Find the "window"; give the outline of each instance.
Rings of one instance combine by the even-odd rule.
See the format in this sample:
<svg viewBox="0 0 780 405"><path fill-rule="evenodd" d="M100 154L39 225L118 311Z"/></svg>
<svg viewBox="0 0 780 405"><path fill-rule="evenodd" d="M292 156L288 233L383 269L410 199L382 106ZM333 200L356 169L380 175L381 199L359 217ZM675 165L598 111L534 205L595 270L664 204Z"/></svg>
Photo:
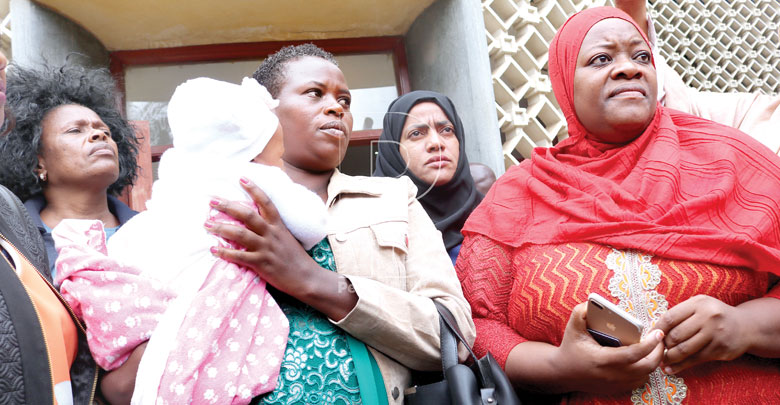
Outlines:
<svg viewBox="0 0 780 405"><path fill-rule="evenodd" d="M171 138L167 123L166 106L176 86L189 79L204 76L240 84L241 79L252 74L265 56L289 43L264 43L211 45L176 48L134 51L119 51L112 54L112 72L119 81L128 119L149 122L153 161L157 161L164 150L170 146ZM369 145L372 140L377 139L381 130L383 117L389 103L400 94L410 91L402 37L379 37L374 38L340 39L316 41L300 41L288 44L312 42L334 54L346 78L353 96L352 111L354 117L353 134L341 171L356 175L370 175L373 158Z"/></svg>

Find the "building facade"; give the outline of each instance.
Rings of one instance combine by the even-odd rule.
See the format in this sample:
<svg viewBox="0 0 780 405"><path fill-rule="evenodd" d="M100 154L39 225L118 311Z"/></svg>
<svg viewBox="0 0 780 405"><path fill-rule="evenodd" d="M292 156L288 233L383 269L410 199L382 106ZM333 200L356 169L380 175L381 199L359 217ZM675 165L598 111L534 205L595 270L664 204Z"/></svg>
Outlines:
<svg viewBox="0 0 780 405"><path fill-rule="evenodd" d="M208 76L238 82L242 76L250 75L263 57L287 43L313 42L335 53L354 93L355 134L343 170L351 174L370 174L374 153L371 141L378 137L387 104L401 93L418 89L435 90L452 97L466 128L466 148L470 161L485 163L497 173L529 156L535 146L550 146L566 136L566 123L556 103L546 71L548 45L557 30L570 15L586 7L610 4L608 0L429 0L312 2L304 0L277 2L266 0L230 3L229 9L222 3L205 0L135 1L9 0L13 26L13 60L22 65L75 63L110 68L122 85L122 105L131 119L150 122L152 150L158 154L169 141L164 106L176 85L191 77ZM776 93L780 87L780 4L774 0L650 0L647 7L658 34L660 51L689 85L700 90Z"/></svg>

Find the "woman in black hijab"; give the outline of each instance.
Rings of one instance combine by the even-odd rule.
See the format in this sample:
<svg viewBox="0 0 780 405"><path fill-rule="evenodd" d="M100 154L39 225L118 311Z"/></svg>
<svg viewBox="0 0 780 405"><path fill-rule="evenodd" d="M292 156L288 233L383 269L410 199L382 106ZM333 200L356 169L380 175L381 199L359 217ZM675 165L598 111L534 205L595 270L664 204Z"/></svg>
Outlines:
<svg viewBox="0 0 780 405"><path fill-rule="evenodd" d="M469 163L466 156L463 126L451 100L442 94L429 91L414 91L400 97L391 103L384 119L383 129L378 147L377 161L374 176L396 177L407 175L418 188L418 199L441 233L447 250L454 264L463 239L460 231L467 218L483 197L477 190L469 169Z"/></svg>

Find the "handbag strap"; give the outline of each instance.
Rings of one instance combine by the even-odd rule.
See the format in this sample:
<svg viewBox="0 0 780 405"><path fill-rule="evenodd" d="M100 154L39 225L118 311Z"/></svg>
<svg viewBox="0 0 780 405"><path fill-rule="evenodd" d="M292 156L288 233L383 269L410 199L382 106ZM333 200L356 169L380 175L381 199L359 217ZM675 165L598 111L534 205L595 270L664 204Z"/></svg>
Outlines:
<svg viewBox="0 0 780 405"><path fill-rule="evenodd" d="M439 316L440 332L440 345L442 368L442 372L459 363L458 362L458 341L453 332L449 328L441 316Z"/></svg>
<svg viewBox="0 0 780 405"><path fill-rule="evenodd" d="M466 348L473 359L476 363L477 358L467 341L462 334L452 313L442 304L434 300L434 303L440 316L440 334L443 371L458 363L457 346L458 340Z"/></svg>
<svg viewBox="0 0 780 405"><path fill-rule="evenodd" d="M440 316L441 334L442 347L441 348L443 368L445 372L453 365L458 364L457 349L457 342L455 348L445 347L445 335L453 337L448 339L456 339L465 346L474 361L475 373L483 388L495 388L495 378L490 362L495 361L489 353L482 359L478 359L461 332L452 314L445 306L438 302L434 301Z"/></svg>

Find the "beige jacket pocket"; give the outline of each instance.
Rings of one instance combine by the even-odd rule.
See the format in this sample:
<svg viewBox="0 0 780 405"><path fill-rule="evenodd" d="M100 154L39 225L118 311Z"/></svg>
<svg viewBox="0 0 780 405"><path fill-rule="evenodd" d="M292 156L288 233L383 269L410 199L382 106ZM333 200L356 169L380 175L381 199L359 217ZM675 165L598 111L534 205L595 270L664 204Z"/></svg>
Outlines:
<svg viewBox="0 0 780 405"><path fill-rule="evenodd" d="M374 251L373 257L366 257L366 260L372 261L372 274L367 276L396 288L405 289L406 283L406 257L408 253L408 224L404 221L388 221L370 225L369 227L379 249Z"/></svg>

